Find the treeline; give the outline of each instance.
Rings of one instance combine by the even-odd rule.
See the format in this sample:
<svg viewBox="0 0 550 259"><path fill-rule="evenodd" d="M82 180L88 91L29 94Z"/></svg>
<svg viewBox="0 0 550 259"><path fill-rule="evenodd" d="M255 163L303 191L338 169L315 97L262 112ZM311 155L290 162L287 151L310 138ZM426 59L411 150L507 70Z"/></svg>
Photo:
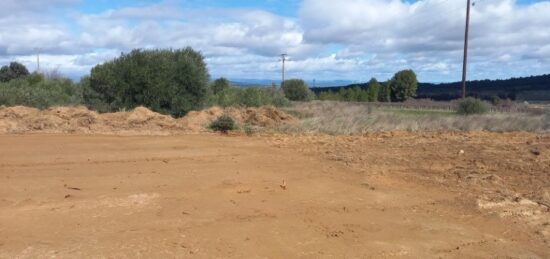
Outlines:
<svg viewBox="0 0 550 259"><path fill-rule="evenodd" d="M492 101L500 99L536 101L550 101L550 74L546 75L514 78L503 80L476 80L467 82L467 95L471 97ZM438 84L428 83L418 83L418 89L416 98L423 99L430 99L438 101L446 101L460 99L462 86L461 82L455 82L451 83L442 83ZM335 93L343 93L343 89L347 91L350 89L359 89L363 90L368 89L368 83L362 84L354 84L341 87L315 88L311 89L317 94L328 91ZM387 84L387 81L380 84L383 85Z"/></svg>
<svg viewBox="0 0 550 259"><path fill-rule="evenodd" d="M387 84L381 85L375 78L371 79L366 88L355 86L351 88L341 88L337 91L322 91L318 92L318 96L319 100L339 101L356 102L372 102L381 101L383 102L389 100L389 95L387 92L388 87Z"/></svg>
<svg viewBox="0 0 550 259"><path fill-rule="evenodd" d="M502 99L519 100L547 101L550 100L550 74L546 75L513 78L502 80L476 80L467 82L467 92L469 96L487 100L498 98ZM427 98L437 100L450 100L460 98L461 92L461 82L455 82L453 83L443 83L439 84L423 83L419 84L418 98Z"/></svg>
<svg viewBox="0 0 550 259"><path fill-rule="evenodd" d="M179 117L193 110L199 110L213 105L224 106L245 106L250 107L267 105L280 106L288 105L290 101L309 101L316 97L302 80L296 79L286 80L281 88L276 87L268 88L256 87L240 88L231 85L227 79L221 78L212 82L202 54L190 48L185 49L151 50L134 50L117 58L94 67L89 75L82 78L78 84L59 76L45 75L41 73L30 73L24 65L14 62L7 66L0 68L0 104L9 106L22 105L40 108L68 105L84 105L93 110L101 112L113 112L132 109L138 106L144 106L154 111Z"/></svg>
<svg viewBox="0 0 550 259"><path fill-rule="evenodd" d="M418 85L416 74L411 70L404 70L396 73L391 79L386 82L379 83L375 78L371 79L367 84L361 85L351 85L347 87L333 88L312 88L312 91L315 92L320 100L342 101L353 102L403 102L410 98L416 97Z"/></svg>
<svg viewBox="0 0 550 259"><path fill-rule="evenodd" d="M46 108L51 106L66 105L74 105L82 103L81 86L72 82L71 80L53 75L55 74L30 73L24 65L13 61L9 66L3 66L0 70L0 105L12 106L21 105L39 108Z"/></svg>

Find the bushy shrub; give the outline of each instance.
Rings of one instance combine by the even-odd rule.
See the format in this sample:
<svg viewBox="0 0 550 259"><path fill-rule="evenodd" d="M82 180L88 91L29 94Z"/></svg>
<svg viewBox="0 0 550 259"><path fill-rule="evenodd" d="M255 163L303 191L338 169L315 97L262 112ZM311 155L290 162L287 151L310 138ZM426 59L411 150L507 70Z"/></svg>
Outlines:
<svg viewBox="0 0 550 259"><path fill-rule="evenodd" d="M11 62L9 66L2 66L0 69L0 82L8 82L12 80L22 78L27 76L30 74L28 70L23 64L16 62Z"/></svg>
<svg viewBox="0 0 550 259"><path fill-rule="evenodd" d="M15 79L8 82L0 83L0 105L13 106L20 105L44 109L52 106L71 105L76 105L82 102L81 88L68 79L64 79L46 80L38 74L33 74L24 78Z"/></svg>
<svg viewBox="0 0 550 259"><path fill-rule="evenodd" d="M490 110L487 104L481 100L470 97L469 97L459 101L458 106L457 113L463 115L480 114L486 113Z"/></svg>
<svg viewBox="0 0 550 259"><path fill-rule="evenodd" d="M243 127L243 129L244 133L248 136L250 136L254 135L255 131L253 127L251 125L247 124L246 123Z"/></svg>
<svg viewBox="0 0 550 259"><path fill-rule="evenodd" d="M116 111L122 109L131 109L141 105L157 112L178 116L183 116L189 111L203 108L208 98L208 87L209 75L202 54L189 48L174 50L134 50L128 54L123 54L118 58L93 68L89 80L84 89L84 101L89 106L103 112Z"/></svg>
<svg viewBox="0 0 550 259"><path fill-rule="evenodd" d="M367 91L367 100L370 102L376 102L378 99L380 88L380 83L374 78L373 78L369 81Z"/></svg>
<svg viewBox="0 0 550 259"><path fill-rule="evenodd" d="M254 87L244 88L231 87L226 89L225 89L218 93L211 96L209 101L209 105L215 105L225 107L234 106L257 107L266 105L270 105L278 107L289 105L289 101L282 92L271 88Z"/></svg>
<svg viewBox="0 0 550 259"><path fill-rule="evenodd" d="M235 123L233 119L230 116L226 115L222 115L212 122L209 126L210 129L224 133L226 133L231 130L235 130Z"/></svg>
<svg viewBox="0 0 550 259"><path fill-rule="evenodd" d="M416 97L417 92L418 84L417 78L415 72L412 70L403 70L396 73L390 81L389 86L391 90L391 101L403 102L412 97Z"/></svg>
<svg viewBox="0 0 550 259"><path fill-rule="evenodd" d="M259 88L246 88L242 90L240 94L242 95L240 99L241 99L242 105L246 106L247 107L257 107L261 106L264 102L262 94L262 90Z"/></svg>
<svg viewBox="0 0 550 259"><path fill-rule="evenodd" d="M291 80L286 80L283 82L282 89L285 95L289 100L294 101L310 101L312 100L316 97L313 93L308 87L304 81L300 79L289 79Z"/></svg>
<svg viewBox="0 0 550 259"><path fill-rule="evenodd" d="M211 86L212 92L214 94L216 94L222 91L231 87L230 81L225 78L222 77L222 78L217 79L213 82Z"/></svg>
<svg viewBox="0 0 550 259"><path fill-rule="evenodd" d="M339 96L331 91L323 91L319 93L318 98L319 100L324 101L337 101L339 100Z"/></svg>

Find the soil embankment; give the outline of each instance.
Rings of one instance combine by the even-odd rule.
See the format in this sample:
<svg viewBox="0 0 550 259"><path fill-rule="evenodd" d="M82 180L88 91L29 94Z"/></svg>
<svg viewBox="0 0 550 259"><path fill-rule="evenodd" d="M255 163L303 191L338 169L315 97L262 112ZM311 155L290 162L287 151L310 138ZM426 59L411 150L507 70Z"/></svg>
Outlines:
<svg viewBox="0 0 550 259"><path fill-rule="evenodd" d="M225 108L213 107L202 111L190 112L187 116L178 119L157 113L143 107L139 107L127 112L108 113L100 114L83 107L56 107L44 110L40 110L33 108L18 106L16 107L0 107L0 133L72 133L95 134L140 135L167 135L171 134L206 131L208 124L223 114L227 114L233 118L237 124L261 127L276 127L297 123L293 117L273 107L247 108Z"/></svg>

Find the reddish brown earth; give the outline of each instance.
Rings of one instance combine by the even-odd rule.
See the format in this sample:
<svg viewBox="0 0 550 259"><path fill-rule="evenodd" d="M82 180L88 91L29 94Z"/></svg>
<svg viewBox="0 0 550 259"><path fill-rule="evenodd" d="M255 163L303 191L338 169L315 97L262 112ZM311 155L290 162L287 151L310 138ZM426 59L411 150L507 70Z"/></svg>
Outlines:
<svg viewBox="0 0 550 259"><path fill-rule="evenodd" d="M359 137L274 135L248 137L205 134L169 136L33 135L0 135L0 258L257 258L550 258L550 219L548 210L550 185L550 136L521 133L500 134L480 133L388 133Z"/></svg>
<svg viewBox="0 0 550 259"><path fill-rule="evenodd" d="M144 107L138 107L130 111L111 113L98 113L82 106L74 107L53 107L42 110L34 108L21 106L9 107L0 106L0 134L45 133L58 133L116 135L169 135L187 133L206 132L209 124L222 115L228 115L239 125L246 125L257 128L274 128L296 124L297 120L288 114L274 107L268 106L255 108L213 107L204 110L189 112L185 117L176 118L154 112Z"/></svg>

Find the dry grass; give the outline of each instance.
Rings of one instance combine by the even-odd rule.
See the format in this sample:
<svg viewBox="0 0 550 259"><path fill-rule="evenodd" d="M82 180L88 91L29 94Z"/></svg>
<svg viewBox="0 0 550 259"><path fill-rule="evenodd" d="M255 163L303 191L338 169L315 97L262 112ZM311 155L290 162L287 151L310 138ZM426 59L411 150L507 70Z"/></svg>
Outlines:
<svg viewBox="0 0 550 259"><path fill-rule="evenodd" d="M359 134L367 132L403 130L412 131L426 131L455 130L464 131L481 130L497 132L523 131L536 132L550 132L550 114L509 113L497 112L481 115L461 116L452 111L428 109L374 107L377 105L355 103L317 101L308 103L296 103L285 110L301 120L301 126L282 129L287 131L314 132L319 132L333 134Z"/></svg>

